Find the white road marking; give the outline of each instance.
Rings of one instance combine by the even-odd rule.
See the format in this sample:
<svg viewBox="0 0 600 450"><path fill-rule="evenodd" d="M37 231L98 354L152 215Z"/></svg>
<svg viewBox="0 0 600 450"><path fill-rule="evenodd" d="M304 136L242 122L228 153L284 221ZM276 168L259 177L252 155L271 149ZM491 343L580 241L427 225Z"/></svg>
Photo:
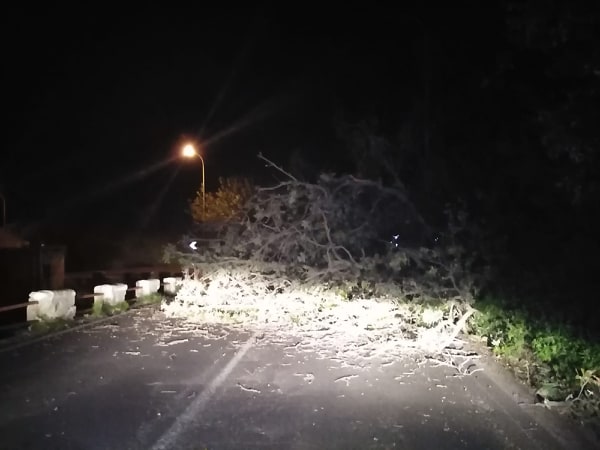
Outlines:
<svg viewBox="0 0 600 450"><path fill-rule="evenodd" d="M179 436L184 432L191 422L193 422L204 409L217 390L223 383L250 348L255 341L256 335L259 333L256 332L243 344L239 350L223 369L207 386L186 409L182 414L180 414L171 426L157 441L150 449L161 450L172 448L176 448L176 442Z"/></svg>

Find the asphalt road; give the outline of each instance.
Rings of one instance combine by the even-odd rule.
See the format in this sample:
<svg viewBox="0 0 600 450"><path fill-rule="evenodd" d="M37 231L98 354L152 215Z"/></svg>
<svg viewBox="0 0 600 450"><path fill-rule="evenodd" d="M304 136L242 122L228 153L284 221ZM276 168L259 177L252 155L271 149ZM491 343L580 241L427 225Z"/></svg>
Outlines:
<svg viewBox="0 0 600 450"><path fill-rule="evenodd" d="M156 310L144 309L34 342L0 350L0 448L5 449L333 449L508 449L582 449L594 447L550 411L532 404L528 394L483 360L476 360L481 370L463 377L454 369L417 355L396 358L353 361L330 358L304 347L301 338L269 336L252 331L235 331L222 327L198 327L166 319Z"/></svg>

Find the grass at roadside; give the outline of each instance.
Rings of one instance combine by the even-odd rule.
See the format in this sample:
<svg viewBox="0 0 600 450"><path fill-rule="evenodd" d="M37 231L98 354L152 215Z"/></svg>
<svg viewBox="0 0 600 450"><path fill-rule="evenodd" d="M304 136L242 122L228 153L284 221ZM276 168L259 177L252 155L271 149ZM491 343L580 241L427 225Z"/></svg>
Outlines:
<svg viewBox="0 0 600 450"><path fill-rule="evenodd" d="M56 319L48 319L32 322L29 328L30 332L35 335L39 335L51 333L61 331L70 328L72 325L72 321L60 318Z"/></svg>
<svg viewBox="0 0 600 450"><path fill-rule="evenodd" d="M156 304L160 304L164 297L163 294L157 293L152 293L154 294L149 294L135 299L134 303L132 304L135 306L139 306Z"/></svg>
<svg viewBox="0 0 600 450"><path fill-rule="evenodd" d="M550 314L546 314L523 307L515 307L507 302L490 296L479 301L475 305L477 312L471 322L471 332L485 339L496 355L507 365L512 368L517 377L529 385L537 389L537 394L545 403L554 402L566 402L571 412L580 417L600 417L600 343L576 328L565 323L557 323Z"/></svg>

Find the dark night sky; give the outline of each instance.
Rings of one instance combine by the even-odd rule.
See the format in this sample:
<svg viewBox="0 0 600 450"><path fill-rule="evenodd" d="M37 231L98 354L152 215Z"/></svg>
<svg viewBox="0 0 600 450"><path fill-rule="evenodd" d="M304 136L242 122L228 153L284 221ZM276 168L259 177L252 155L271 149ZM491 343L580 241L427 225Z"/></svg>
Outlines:
<svg viewBox="0 0 600 450"><path fill-rule="evenodd" d="M225 9L203 8L162 10L146 8L133 11L42 8L5 9L2 30L4 128L0 179L7 198L8 222L35 221L66 217L73 223L101 219L134 227L144 218L157 227L178 221L186 204L199 185L200 164L177 161L176 150L186 135L209 143L204 150L208 191L217 188L217 177L243 173L263 180L266 173L256 157L258 151L285 165L293 149L319 167L346 170L343 148L333 138L332 119L339 109L352 119L374 113L381 115L401 113L403 103L421 89L423 77L423 29L437 44L429 48L428 58L441 58L449 51L454 52L453 64L464 67L463 73L455 69L452 76L475 76L493 57L502 18L490 8L408 11L359 9L327 13L319 10Z"/></svg>

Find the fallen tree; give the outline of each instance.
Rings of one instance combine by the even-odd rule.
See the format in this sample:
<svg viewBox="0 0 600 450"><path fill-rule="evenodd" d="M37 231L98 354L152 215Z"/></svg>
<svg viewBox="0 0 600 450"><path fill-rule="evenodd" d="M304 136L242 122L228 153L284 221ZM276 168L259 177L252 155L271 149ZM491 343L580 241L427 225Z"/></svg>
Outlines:
<svg viewBox="0 0 600 450"><path fill-rule="evenodd" d="M263 323L281 323L283 316L289 322L319 321L319 314L340 301L369 299L394 305L413 305L395 313L403 319L405 332L409 323L414 328L406 335L415 338L423 326L440 335L443 348L451 345L473 311L471 307L478 284L469 267L473 261L456 239L465 229L465 220L452 217L443 239L444 245L430 245L433 232L401 186L385 186L377 181L324 174L314 183L297 180L283 169L261 155L262 159L285 178L274 186L259 187L232 221L200 225L201 230L211 226L210 238L200 240L196 251L179 252L175 246L169 246L164 253L168 261L176 259L182 264L187 283L169 309L173 314L186 315L201 313L202 321L220 316ZM442 313L430 314L428 306L437 306ZM428 350L440 351L436 344ZM191 235L183 241L196 240Z"/></svg>
<svg viewBox="0 0 600 450"><path fill-rule="evenodd" d="M266 158L259 156L287 178L274 186L260 187L245 205L238 219L216 224L200 224L205 228L212 225L214 231L212 238L201 241L197 252L177 252L175 246L169 246L165 253L167 260L178 259L184 266L192 268L226 261L246 266L266 264L274 271L307 283L325 283L332 286L352 282L365 287L374 283L386 282L398 285L403 296L407 298L450 300L471 303L476 285L475 280L469 271L471 260L454 237L465 228L453 223L442 246L427 246L427 240L432 234L432 229L420 215L402 188L384 186L379 182L347 176L322 175L315 184L299 181ZM390 242L393 235L399 237L392 246ZM189 241L195 238L188 236L183 239Z"/></svg>

